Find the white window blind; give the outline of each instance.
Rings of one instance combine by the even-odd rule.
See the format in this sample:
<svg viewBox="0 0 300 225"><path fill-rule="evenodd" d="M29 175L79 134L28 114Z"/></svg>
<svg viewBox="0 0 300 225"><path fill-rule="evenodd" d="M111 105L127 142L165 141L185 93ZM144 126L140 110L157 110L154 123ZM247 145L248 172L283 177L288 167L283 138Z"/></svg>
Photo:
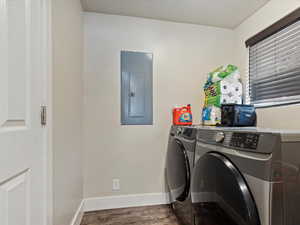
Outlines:
<svg viewBox="0 0 300 225"><path fill-rule="evenodd" d="M249 90L250 102L257 107L262 107L286 104L296 103L300 102L300 20L297 21L267 38L257 43L249 48Z"/></svg>

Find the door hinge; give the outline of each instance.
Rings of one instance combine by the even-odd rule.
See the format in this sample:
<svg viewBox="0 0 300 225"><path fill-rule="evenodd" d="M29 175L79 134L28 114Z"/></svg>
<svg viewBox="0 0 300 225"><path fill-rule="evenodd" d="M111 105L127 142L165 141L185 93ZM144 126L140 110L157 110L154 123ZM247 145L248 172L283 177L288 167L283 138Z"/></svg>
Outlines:
<svg viewBox="0 0 300 225"><path fill-rule="evenodd" d="M47 107L45 106L41 106L41 124L42 126L46 126L47 122Z"/></svg>

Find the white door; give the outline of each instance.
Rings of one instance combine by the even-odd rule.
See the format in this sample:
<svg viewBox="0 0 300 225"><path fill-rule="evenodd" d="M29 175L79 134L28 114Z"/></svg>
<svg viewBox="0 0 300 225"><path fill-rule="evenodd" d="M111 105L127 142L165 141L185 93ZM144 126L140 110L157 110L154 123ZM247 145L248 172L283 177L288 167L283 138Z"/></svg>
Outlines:
<svg viewBox="0 0 300 225"><path fill-rule="evenodd" d="M46 162L45 145L45 129L41 126L40 113L40 108L44 99L44 88L43 87L44 79L42 67L42 56L41 51L42 47L41 0L0 0L0 225L45 225L45 194L46 172L45 168Z"/></svg>

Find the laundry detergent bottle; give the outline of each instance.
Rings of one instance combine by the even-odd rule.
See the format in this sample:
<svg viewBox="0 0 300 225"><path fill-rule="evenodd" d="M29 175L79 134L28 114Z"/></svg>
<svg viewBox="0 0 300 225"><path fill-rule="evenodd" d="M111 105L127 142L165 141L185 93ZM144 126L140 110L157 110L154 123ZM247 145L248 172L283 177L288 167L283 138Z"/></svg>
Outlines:
<svg viewBox="0 0 300 225"><path fill-rule="evenodd" d="M189 103L188 105L181 107L174 107L173 110L173 125L192 125L192 115L191 106Z"/></svg>

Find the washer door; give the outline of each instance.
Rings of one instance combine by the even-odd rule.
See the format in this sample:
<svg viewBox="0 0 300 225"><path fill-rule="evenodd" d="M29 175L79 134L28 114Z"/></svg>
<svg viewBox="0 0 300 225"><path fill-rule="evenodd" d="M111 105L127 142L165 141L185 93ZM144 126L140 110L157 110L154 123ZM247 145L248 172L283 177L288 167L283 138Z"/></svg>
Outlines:
<svg viewBox="0 0 300 225"><path fill-rule="evenodd" d="M170 192L171 197L171 201L184 201L188 196L190 185L190 173L189 162L186 150L184 148L183 144L178 140L174 138L170 140L168 148L167 157L167 181Z"/></svg>
<svg viewBox="0 0 300 225"><path fill-rule="evenodd" d="M196 163L192 180L192 198L193 212L195 216L195 225L259 225L260 223L259 217L256 205L246 182L239 170L224 156L218 153L210 152L202 156Z"/></svg>

